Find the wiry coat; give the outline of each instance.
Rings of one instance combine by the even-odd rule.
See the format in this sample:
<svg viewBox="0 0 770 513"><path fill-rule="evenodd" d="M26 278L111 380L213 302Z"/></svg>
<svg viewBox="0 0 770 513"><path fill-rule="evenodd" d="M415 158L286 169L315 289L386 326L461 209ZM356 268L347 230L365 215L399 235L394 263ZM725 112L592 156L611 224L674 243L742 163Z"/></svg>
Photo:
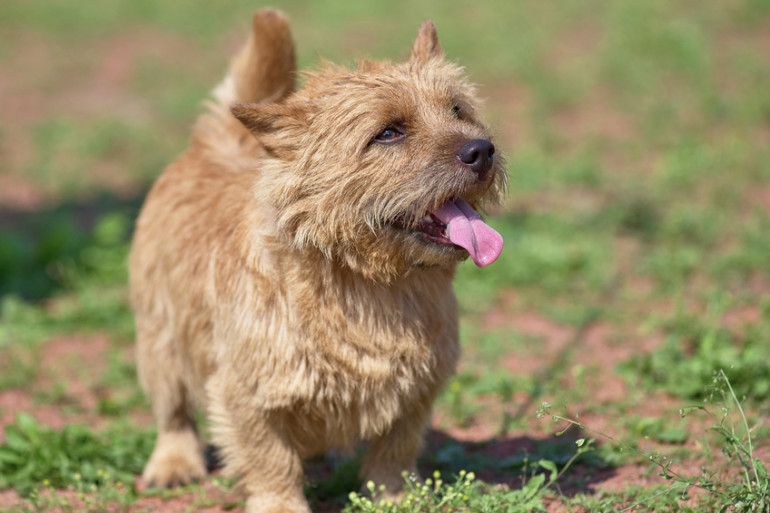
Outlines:
<svg viewBox="0 0 770 513"><path fill-rule="evenodd" d="M451 282L457 261L468 255L456 249L432 247L392 224L396 218L407 228L449 198L462 196L473 205L496 196L505 178L499 158L490 179L482 181L452 169L455 148L463 140L490 136L476 118L475 93L457 67L443 60L432 23L424 24L406 64L363 62L355 72L329 65L319 72L307 74L305 88L294 93L294 49L284 16L267 9L256 14L253 34L194 130L191 147L166 170L152 189L138 220L130 262L132 303L135 307L140 378L152 401L159 429L158 443L143 478L151 485L168 485L202 477L205 469L192 417L195 403L209 412L215 444L221 448L228 473L240 476L249 497L248 511L308 511L302 493L301 460L332 447L350 448L360 440L371 440L361 475L385 484L396 494L403 470L414 471L416 455L435 395L454 371L458 356L457 314ZM380 127L395 121L409 129L409 142L398 147L370 144Z"/></svg>

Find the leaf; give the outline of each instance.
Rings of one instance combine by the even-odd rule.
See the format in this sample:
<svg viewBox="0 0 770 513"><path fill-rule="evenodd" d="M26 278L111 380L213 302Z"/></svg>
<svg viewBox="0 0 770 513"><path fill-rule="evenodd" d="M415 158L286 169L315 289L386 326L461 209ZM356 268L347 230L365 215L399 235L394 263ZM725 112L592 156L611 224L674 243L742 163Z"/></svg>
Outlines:
<svg viewBox="0 0 770 513"><path fill-rule="evenodd" d="M24 460L22 456L16 452L12 451L9 447L4 446L0 448L0 469L3 469L3 464L10 464L17 465L23 462Z"/></svg>
<svg viewBox="0 0 770 513"><path fill-rule="evenodd" d="M706 408L701 405L691 405L693 406L688 406L681 409L679 413L683 417L687 416L688 415L694 411L699 410L703 411L707 411Z"/></svg>
<svg viewBox="0 0 770 513"><path fill-rule="evenodd" d="M687 441L688 435L686 431L682 428L671 428L669 429L665 429L654 435L655 439L660 442L672 444L681 444Z"/></svg>
<svg viewBox="0 0 770 513"><path fill-rule="evenodd" d="M18 428L17 426L13 425L6 426L6 436L5 445L10 448L19 453L24 453L28 451L31 445L29 441Z"/></svg>
<svg viewBox="0 0 770 513"><path fill-rule="evenodd" d="M550 472L549 484L555 482L558 477L558 469L555 463L549 460L541 459L538 463L539 466L545 469Z"/></svg>
<svg viewBox="0 0 770 513"><path fill-rule="evenodd" d="M529 500L536 496L540 491L542 489L545 482L545 476L542 474L537 474L524 486L522 487L521 491L523 494L525 500Z"/></svg>
<svg viewBox="0 0 770 513"><path fill-rule="evenodd" d="M15 489L22 497L26 497L37 488L43 479L48 479L53 487L62 488L72 485L105 485L104 474L99 474L98 469L109 474L112 482L119 481L132 486L134 475L140 472L152 449L153 432L127 433L122 429L104 433L95 433L86 426L69 425L60 432L38 424L30 416L18 416L16 424L6 426L6 441L0 448L0 473L3 477L2 486ZM40 442L34 444L30 437Z"/></svg>
<svg viewBox="0 0 770 513"><path fill-rule="evenodd" d="M16 415L16 424L21 432L28 436L33 435L37 436L39 433L37 422L33 417L25 413L21 412Z"/></svg>

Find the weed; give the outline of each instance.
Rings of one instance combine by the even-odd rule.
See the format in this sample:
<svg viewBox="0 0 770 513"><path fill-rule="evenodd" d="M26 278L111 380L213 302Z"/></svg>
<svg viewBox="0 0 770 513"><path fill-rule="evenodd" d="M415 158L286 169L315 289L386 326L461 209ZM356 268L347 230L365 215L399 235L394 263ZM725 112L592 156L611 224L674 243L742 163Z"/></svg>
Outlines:
<svg viewBox="0 0 770 513"><path fill-rule="evenodd" d="M121 483L127 487L133 487L134 476L141 472L153 446L154 434L150 431L138 431L134 429L118 428L96 434L87 427L70 424L60 431L41 426L31 417L23 413L17 415L15 424L6 425L5 443L0 448L0 488L13 488L23 497L29 496L42 485L62 489L72 486L76 491L91 491L91 487L98 487L108 483Z"/></svg>
<svg viewBox="0 0 770 513"><path fill-rule="evenodd" d="M542 460L536 464L547 473L534 474L524 481L521 489L512 489L502 486L491 486L475 479L474 473L461 470L453 483L445 483L438 471L434 472L433 477L421 482L413 476L405 476L405 492L400 504L377 498L384 493L384 488L379 488L371 481L365 484L371 498L354 492L349 495L349 504L343 511L347 513L428 513L470 511L484 513L493 511L503 513L520 513L545 511L544 495L562 474L551 461ZM588 449L587 445L578 448L577 455Z"/></svg>
<svg viewBox="0 0 770 513"><path fill-rule="evenodd" d="M696 488L706 493L705 497L698 499L702 505L715 506L721 511L752 512L770 512L770 479L764 464L754 453L754 437L741 404L726 374L721 369L716 376L717 386L716 392L722 405L720 409L721 414L714 416L719 420L708 429L717 434L721 445L722 452L730 467L720 469L711 461L713 468L702 467L701 475L690 475L675 469L674 459L657 453L648 453L634 446L625 445L626 449L637 454L656 468L659 476L670 483L664 490L649 489L635 498L638 502L628 505L628 497L618 496L614 506L624 505L623 511L631 510L643 503L651 507L650 499L662 496L677 497L681 500L689 500L688 490ZM622 445L617 439L591 428L578 421L550 413L550 405L544 403L538 412L539 417L550 415L554 421L566 422L568 426L574 426L597 435L617 445ZM683 417L695 411L703 411L713 416L705 406L698 405L679 410ZM583 501L579 498L575 504Z"/></svg>
<svg viewBox="0 0 770 513"><path fill-rule="evenodd" d="M733 333L721 327L723 317L730 300L727 296L717 296L711 300L709 315L704 318L678 311L668 325L670 333L662 347L646 355L638 356L622 365L621 370L632 383L639 379L649 389L661 389L680 397L688 399L701 399L710 395L709 389L719 382L719 368L727 376L740 397L750 397L755 400L763 400L770 397L770 363L765 356L768 349L767 339L768 327L763 322L750 328L742 335L742 340L736 341Z"/></svg>

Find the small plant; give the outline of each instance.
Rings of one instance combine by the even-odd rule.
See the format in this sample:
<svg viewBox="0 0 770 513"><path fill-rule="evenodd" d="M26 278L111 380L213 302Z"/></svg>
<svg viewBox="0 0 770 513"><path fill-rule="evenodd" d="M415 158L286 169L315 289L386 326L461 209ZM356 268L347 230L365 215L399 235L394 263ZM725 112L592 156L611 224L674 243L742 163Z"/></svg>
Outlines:
<svg viewBox="0 0 770 513"><path fill-rule="evenodd" d="M468 393L468 389L478 380L473 374L463 373L454 378L441 396L441 402L447 404L447 410L451 417L458 425L466 427L471 424L476 414L482 409L478 402L473 401L471 394Z"/></svg>
<svg viewBox="0 0 770 513"><path fill-rule="evenodd" d="M154 434L148 431L130 431L126 429L114 429L97 434L85 426L69 425L60 431L41 426L31 417L23 413L16 416L16 423L6 426L6 441L0 448L0 488L13 488L23 497L31 496L40 486L62 489L72 486L76 491L88 491L109 483L121 483L126 487L133 488L134 476L140 472L152 448Z"/></svg>
<svg viewBox="0 0 770 513"><path fill-rule="evenodd" d="M701 475L690 475L677 471L672 467L674 460L660 454L647 453L637 447L623 444L614 438L567 417L550 414L550 404L544 403L538 411L538 417L550 415L554 421L566 423L597 435L641 456L658 470L657 474L671 484L662 491L654 491L654 495L679 495L682 499L689 498L688 489L697 488L705 492L704 504L718 507L718 511L761 513L770 513L770 479L762 461L755 456L751 430L739 400L726 374L721 369L717 374L712 394L718 393L722 399L721 415L716 423L709 429L719 435L723 454L730 466L721 472L717 469L708 469L703 466ZM705 407L700 405L679 410L683 417L697 410L708 411ZM623 511L632 509L652 495L647 495ZM735 480L736 470L742 479Z"/></svg>
<svg viewBox="0 0 770 513"><path fill-rule="evenodd" d="M439 471L434 471L433 476L422 482L413 475L404 474L405 486L404 494L400 502L393 502L384 496L385 488L370 481L366 484L369 497L355 492L349 494L349 503L343 513L431 513L468 512L521 513L545 511L544 498L558 480L581 455L591 450L593 440L576 440L577 449L574 455L560 469L553 461L542 459L537 462L528 474L526 466L522 474L522 486L518 489L511 489L503 485L491 485L477 480L474 473L461 470L454 481L449 483L444 482Z"/></svg>
<svg viewBox="0 0 770 513"><path fill-rule="evenodd" d="M719 435L723 442L723 454L741 470L742 481L721 483L723 490L720 494L727 504L733 503L734 511L749 512L770 512L770 479L766 468L761 460L755 456L752 434L742 407L728 378L721 369L718 378L725 387L720 389L725 405L722 416L718 425L714 425L711 429ZM739 427L736 428L729 405L733 404L738 413Z"/></svg>
<svg viewBox="0 0 770 513"><path fill-rule="evenodd" d="M453 483L443 483L440 473L436 472L422 483L413 476L405 476L406 488L401 503L384 499L384 487L378 487L371 481L366 484L371 498L354 492L349 495L350 504L345 508L344 513L398 513L472 511L485 512L494 507L494 511L505 512L545 511L542 501L541 493L546 477L541 474L532 479L520 490L512 490L491 487L475 479L474 473L461 471Z"/></svg>
<svg viewBox="0 0 770 513"><path fill-rule="evenodd" d="M660 389L684 399L704 399L709 397L711 384L720 379L714 369L725 369L720 373L726 376L738 395L763 400L770 397L770 361L767 357L768 324L762 323L749 327L737 344L732 333L719 326L730 301L726 297L718 297L710 302L708 319L704 321L696 317L680 312L670 321L671 334L662 347L655 351L622 364L621 371L633 382L640 380L647 389Z"/></svg>

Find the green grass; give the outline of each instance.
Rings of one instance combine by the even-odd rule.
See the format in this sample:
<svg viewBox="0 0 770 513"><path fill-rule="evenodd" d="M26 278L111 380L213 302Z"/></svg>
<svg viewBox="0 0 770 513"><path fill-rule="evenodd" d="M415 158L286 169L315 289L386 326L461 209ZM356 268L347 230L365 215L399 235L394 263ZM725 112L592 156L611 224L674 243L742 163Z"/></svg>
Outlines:
<svg viewBox="0 0 770 513"><path fill-rule="evenodd" d="M692 416L694 412L701 412L711 417L713 423L708 429L716 437L706 437L702 443L707 462L701 466L700 473L688 473L677 468L677 459L660 453L645 452L636 446L625 445L625 449L648 460L659 476L668 482L667 486L632 490L625 492L595 496L580 495L567 502L575 506L587 507L592 511L614 511L654 505L654 511L731 511L750 512L764 512L770 510L770 478L767 472L766 463L755 454L756 439L740 401L726 374L721 370L716 374L710 400L706 406L700 405L685 408L679 411L682 417ZM624 445L612 437L574 420L553 414L554 421L566 423L568 427L575 426L618 446ZM715 463L711 451L721 452L729 465ZM694 489L701 493L694 505L689 500ZM550 415L550 405L543 405L539 415ZM678 433L673 431L675 442L682 442Z"/></svg>
<svg viewBox="0 0 770 513"><path fill-rule="evenodd" d="M89 235L66 218L52 220L43 232L25 248L9 256L7 266L18 270L1 283L6 286L0 307L4 322L0 337L0 345L11 342L14 336L27 340L41 338L42 333L88 328L97 329L109 327L124 336L132 334L125 323L130 321L125 303L126 266L130 220L126 215L118 212L101 217ZM39 299L58 291L60 302L58 315L23 300L24 298ZM119 297L113 297L110 289L119 289ZM27 339L24 333L28 328L34 332ZM101 298L90 297L98 292ZM44 281L45 285L38 288L37 284ZM34 288L27 288L30 283Z"/></svg>
<svg viewBox="0 0 770 513"><path fill-rule="evenodd" d="M140 473L154 443L154 433L150 431L137 432L130 426L95 434L88 426L69 425L60 432L40 425L29 415L19 414L15 423L5 427L5 443L0 447L0 486L13 488L23 497L27 497L42 486L64 489L70 486L81 491L111 483L118 483L133 488L134 476Z"/></svg>
<svg viewBox="0 0 770 513"><path fill-rule="evenodd" d="M766 357L770 325L766 322L751 326L737 341L734 333L721 327L722 315L721 309L726 306L717 298L711 303L712 309L709 316L692 316L680 312L667 323L669 336L660 349L627 362L622 366L626 375L634 384L639 380L649 390L662 390L684 399L702 399L710 395L710 389L722 368L739 397L747 397L757 401L766 401L770 396L770 362ZM762 315L766 321L769 317L766 303Z"/></svg>
<svg viewBox="0 0 770 513"><path fill-rule="evenodd" d="M693 4L684 0L566 1L557 3L492 1L472 7L458 0L376 3L275 1L292 19L301 67L317 66L319 55L350 64L360 56L403 58L422 19L435 19L443 48L480 84L511 179L509 196L489 221L507 241L500 261L482 270L463 263L455 283L462 319L463 357L458 374L435 404L445 430L461 433L484 426L498 435L479 446L451 438L429 445L420 467L444 475L442 486L410 484L420 505L378 506L348 492L358 489L356 459L333 463L330 476L314 479L307 491L316 506L330 503L353 512L376 511L520 511L524 503L537 512L552 501L596 513L643 505L653 511L684 511L693 475L610 494L590 480L603 469L637 462L638 452L673 455L710 469L724 449L727 477L696 476L714 485L698 496L700 510L766 511L766 462L756 462L749 448L768 444L767 400L770 395L770 206L769 71L766 33L770 30L770 1L758 0ZM28 394L33 409L52 407L68 415L103 419L103 433L76 426L55 432L22 416L10 429L30 445L36 436L52 447L50 454L34 445L35 479L17 478L20 469L0 473L6 484L29 495L25 511L78 508L49 490L76 486L71 468L111 458L112 451L137 451L137 461L110 474L139 472L139 440L120 435L116 447L105 446L103 437L123 433L131 413L147 412L130 355L133 327L125 283L129 238L136 211L151 180L184 148L202 99L223 75L229 53L243 40L254 5L236 2L120 0L110 3L11 0L0 3L2 91L11 116L0 130L0 178L27 185L43 197L31 207L0 203L0 392ZM577 451L572 438L556 443L531 412L544 400L571 413L603 416L619 443L601 438L554 483L546 460L561 470ZM99 335L110 338L100 373L63 375L41 365L48 344L59 337ZM82 490L95 511L116 501L127 508L139 499L130 486L94 478ZM715 426L701 441L691 424L702 410L681 417L653 409L658 399L707 405ZM512 438L531 438L537 453L491 458L480 449ZM625 379L628 391L622 400L601 399L608 374ZM87 408L68 395L68 381L80 381L98 398ZM601 367L596 361L619 348L632 348L615 366ZM533 316L547 326L543 335L528 333L518 321ZM506 367L513 357L535 362L525 373ZM515 486L507 487L465 478L472 471ZM63 460L67 476L43 482ZM555 344L548 328L566 331L566 342ZM735 416L740 403L751 432L750 436ZM577 494L559 495L561 487L578 489ZM6 444L0 454L20 455Z"/></svg>
<svg viewBox="0 0 770 513"><path fill-rule="evenodd" d="M443 483L440 473L436 472L422 484L416 480L407 480L405 491L406 495L400 504L377 497L382 490L377 489L375 483L371 482L366 484L372 499L355 493L350 494L350 503L343 511L347 513L404 513L458 511L476 511L480 512L499 511L510 513L545 511L542 496L543 490L547 488L545 474L538 474L531 479L520 489L514 490L494 488L475 480L475 474L461 471L453 483ZM558 473L549 462L542 462L543 466L551 470L550 485L554 482Z"/></svg>

